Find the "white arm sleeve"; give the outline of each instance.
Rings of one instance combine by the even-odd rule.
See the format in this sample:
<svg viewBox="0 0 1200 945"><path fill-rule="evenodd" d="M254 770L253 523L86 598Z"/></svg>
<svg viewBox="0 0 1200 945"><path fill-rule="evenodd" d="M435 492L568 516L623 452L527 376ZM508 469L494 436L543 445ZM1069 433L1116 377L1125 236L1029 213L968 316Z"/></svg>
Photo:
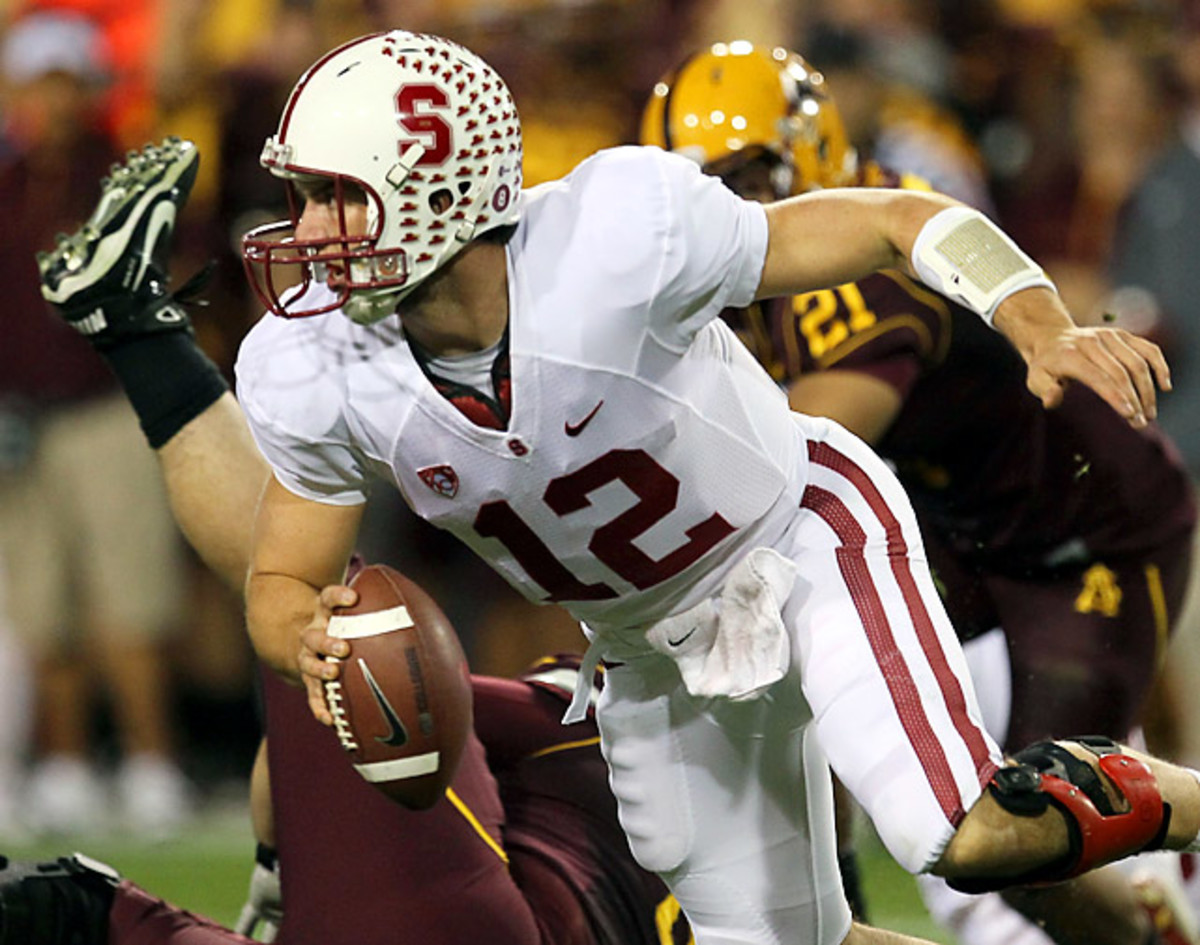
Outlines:
<svg viewBox="0 0 1200 945"><path fill-rule="evenodd" d="M246 409L246 415L254 440L272 468L275 478L291 492L302 497L327 504L347 506L361 504L367 500L367 476L365 464L355 450L342 443L330 441L311 441L289 433L256 417L254 410Z"/></svg>

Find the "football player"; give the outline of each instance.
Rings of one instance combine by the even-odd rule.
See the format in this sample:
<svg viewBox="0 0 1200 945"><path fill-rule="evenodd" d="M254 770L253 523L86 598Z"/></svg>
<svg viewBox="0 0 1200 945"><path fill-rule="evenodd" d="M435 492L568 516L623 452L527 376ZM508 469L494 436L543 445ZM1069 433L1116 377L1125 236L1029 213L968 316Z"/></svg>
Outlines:
<svg viewBox="0 0 1200 945"><path fill-rule="evenodd" d="M1154 424L1133 429L1085 386L1070 387L1057 410L1046 411L1024 392L1024 364L1016 351L965 307L893 269L853 282L725 312L727 320L787 392L793 410L833 418L892 461L915 509L943 601L961 639L969 640L1001 626L1008 655L975 672L976 687L989 692L997 682L1011 706L1006 727L994 733L1010 751L1057 732L1087 731L1125 739L1138 722L1185 594L1195 514L1190 484L1174 447ZM820 73L794 51L723 43L697 52L659 82L642 116L642 141L688 156L743 196L766 201L833 187L925 188L921 181L859 159L848 145L834 99ZM1152 931L1124 874L1107 871L1036 893L1008 893L1021 910L1049 931L1064 929L1058 941L1142 945ZM936 912L970 907L938 895ZM985 941L1002 941L981 926Z"/></svg>
<svg viewBox="0 0 1200 945"><path fill-rule="evenodd" d="M1145 426L1169 374L1157 347L1117 328L1076 328L1040 269L984 217L941 196L880 190L804 196L767 207L740 199L686 160L645 147L601 152L562 181L520 192L520 123L503 81L470 51L438 37L396 31L363 37L326 54L299 81L262 159L298 193L295 219L246 236L246 264L271 313L252 330L239 353L239 402L271 469L254 524L246 598L257 653L284 677L304 681L314 716L331 721L321 691L345 648L325 632L330 611L355 599L342 581L370 474L391 478L418 513L459 536L533 599L562 604L586 622L591 643L580 679L603 657L610 665L596 715L622 825L638 862L663 876L700 941L864 942L874 933L851 922L836 871L829 764L864 806L894 856L911 871L934 871L969 889L1061 879L1146 848L1188 848L1200 829L1200 784L1194 774L1097 737L1035 744L1006 761L983 729L960 649L925 568L917 524L900 487L880 458L835 424L791 413L775 385L717 318L723 308L854 279L880 267L911 264L931 286L960 297L1006 334L1027 360L1029 388L1053 407L1070 380L1088 384L1136 428ZM113 350L150 326L163 330L137 343L177 351L190 343L175 327L186 316L160 283L114 262L149 206L168 201L189 160L176 150L135 171L134 187L110 180L97 219L41 261L46 294L79 329ZM146 425L162 435L164 410L201 421L226 398L167 397L145 409ZM172 387L206 387L210 369L179 354ZM585 718L589 686L579 686L565 718ZM151 385L134 372L123 378L136 405Z"/></svg>
<svg viewBox="0 0 1200 945"><path fill-rule="evenodd" d="M547 658L517 680L473 676L476 726L448 796L426 812L404 811L353 772L335 738L311 716L303 692L265 672L262 691L270 733L252 782L258 852L249 901L235 931L179 909L82 854L40 864L4 863L0 870L0 945L217 945L248 942L247 934L292 945L394 945L397 927L415 942L533 945L684 945L691 939L685 916L660 880L635 864L617 821L591 705L582 725L565 731L559 721L578 677L578 658ZM250 546L248 526L268 471L222 378L192 340L189 319L176 294L166 298L166 264L174 216L148 237L159 205L182 206L194 180L199 155L189 144L170 142L137 155L114 173L93 219L117 234L113 272L140 271L144 290L162 298L129 314L130 320L93 338L137 406L148 441L155 448L177 519L202 557L236 589L245 578ZM168 187L139 202L166 165L174 169ZM872 933L872 944L903 945L914 941L892 933ZM170 304L170 314L160 318L158 300Z"/></svg>

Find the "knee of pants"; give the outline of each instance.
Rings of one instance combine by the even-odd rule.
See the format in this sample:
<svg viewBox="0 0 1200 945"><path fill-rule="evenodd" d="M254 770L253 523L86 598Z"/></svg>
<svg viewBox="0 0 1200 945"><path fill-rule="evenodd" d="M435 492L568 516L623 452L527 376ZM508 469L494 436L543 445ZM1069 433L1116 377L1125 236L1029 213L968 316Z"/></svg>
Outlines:
<svg viewBox="0 0 1200 945"><path fill-rule="evenodd" d="M670 713L667 696L663 696L632 706L614 705L598 716L604 752L610 771L610 784L617 799L620 821L635 859L644 868L657 874L676 870L686 859L692 844L691 812L688 786L675 759L676 754L670 728Z"/></svg>
<svg viewBox="0 0 1200 945"><path fill-rule="evenodd" d="M804 942L814 945L836 945L843 942L851 927L851 913L840 885L835 881L822 884L802 877L803 870L792 870L772 882L747 883L731 882L728 875L688 874L671 882L674 893L684 906L695 940L723 945L757 945L761 943Z"/></svg>

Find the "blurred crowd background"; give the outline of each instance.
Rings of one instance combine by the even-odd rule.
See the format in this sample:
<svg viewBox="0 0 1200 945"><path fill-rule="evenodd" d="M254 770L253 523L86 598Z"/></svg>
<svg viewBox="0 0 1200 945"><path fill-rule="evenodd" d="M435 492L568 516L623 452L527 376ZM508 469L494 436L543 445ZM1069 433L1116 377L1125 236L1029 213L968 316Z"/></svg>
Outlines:
<svg viewBox="0 0 1200 945"><path fill-rule="evenodd" d="M202 152L201 176L180 225L173 271L176 284L215 259L206 305L192 312L198 337L219 366L230 372L239 339L261 312L243 278L237 245L245 229L285 212L283 188L258 166L258 155L296 78L323 51L362 32L395 27L434 32L462 42L496 66L513 89L524 123L527 183L555 179L598 148L635 141L642 106L658 77L697 46L732 38L794 48L825 73L859 154L925 176L936 187L987 210L1046 268L1080 322L1110 319L1159 339L1173 363L1176 391L1166 399L1162 421L1200 475L1200 261L1192 258L1200 232L1200 4L1161 0L504 0L0 0L0 513L0 675L0 834L32 828L69 831L119 821L146 832L174 830L206 796L245 777L258 733L253 694L254 665L236 599L207 573L172 530L152 462L100 359L49 314L39 295L34 254L88 216L107 166L127 150L170 133L196 140ZM374 499L361 551L409 572L436 596L458 627L476 671L509 674L547 650L580 647L578 630L553 610L529 607L449 540L415 522L390 493ZM1196 764L1200 755L1185 729L1177 751ZM1180 633L1181 654L1200 630L1189 623Z"/></svg>

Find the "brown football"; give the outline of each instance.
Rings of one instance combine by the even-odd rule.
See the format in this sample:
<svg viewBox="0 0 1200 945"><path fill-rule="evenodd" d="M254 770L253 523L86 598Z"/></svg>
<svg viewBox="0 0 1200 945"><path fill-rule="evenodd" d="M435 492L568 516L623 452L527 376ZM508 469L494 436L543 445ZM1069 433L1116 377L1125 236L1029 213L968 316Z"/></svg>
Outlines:
<svg viewBox="0 0 1200 945"><path fill-rule="evenodd" d="M455 631L435 601L415 583L390 567L375 564L362 569L349 583L360 595L355 606L337 609L329 624L329 635L346 639L351 648L337 680L326 682L325 692L337 735L359 774L389 797L412 809L429 808L440 798L452 780L473 723L471 688L466 660Z"/></svg>

